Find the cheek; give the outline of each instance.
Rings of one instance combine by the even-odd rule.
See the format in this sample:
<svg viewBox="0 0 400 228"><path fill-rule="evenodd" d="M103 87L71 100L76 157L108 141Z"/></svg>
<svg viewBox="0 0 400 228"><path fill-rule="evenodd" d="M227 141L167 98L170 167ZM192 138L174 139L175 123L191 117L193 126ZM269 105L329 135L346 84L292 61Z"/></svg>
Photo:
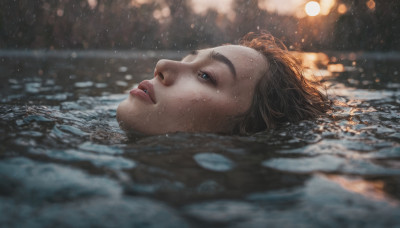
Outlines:
<svg viewBox="0 0 400 228"><path fill-rule="evenodd" d="M165 111L165 116L174 116L176 119L175 123L185 127L185 130L191 130L187 128L192 128L193 131L209 131L214 132L223 131L231 121L232 117L238 115L238 110L237 103L230 98L228 98L216 93L198 94L200 93L187 93L186 96L172 99L168 106L163 107Z"/></svg>

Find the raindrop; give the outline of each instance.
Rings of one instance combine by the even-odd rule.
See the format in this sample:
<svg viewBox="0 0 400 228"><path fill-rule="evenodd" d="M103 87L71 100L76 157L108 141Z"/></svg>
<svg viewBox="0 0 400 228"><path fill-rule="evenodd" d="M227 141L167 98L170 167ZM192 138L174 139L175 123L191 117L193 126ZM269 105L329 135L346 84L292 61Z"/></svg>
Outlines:
<svg viewBox="0 0 400 228"><path fill-rule="evenodd" d="M85 82L77 82L73 85L75 85L75 87L82 88L92 87L94 83L91 81L87 81Z"/></svg>
<svg viewBox="0 0 400 228"><path fill-rule="evenodd" d="M123 87L128 86L128 83L127 82L118 80L118 81L115 82L117 86L119 86Z"/></svg>
<svg viewBox="0 0 400 228"><path fill-rule="evenodd" d="M125 76L125 80L131 80L133 78L132 75L128 74L126 75Z"/></svg>
<svg viewBox="0 0 400 228"><path fill-rule="evenodd" d="M119 67L118 71L122 73L126 72L128 68L126 66L122 66L120 67Z"/></svg>

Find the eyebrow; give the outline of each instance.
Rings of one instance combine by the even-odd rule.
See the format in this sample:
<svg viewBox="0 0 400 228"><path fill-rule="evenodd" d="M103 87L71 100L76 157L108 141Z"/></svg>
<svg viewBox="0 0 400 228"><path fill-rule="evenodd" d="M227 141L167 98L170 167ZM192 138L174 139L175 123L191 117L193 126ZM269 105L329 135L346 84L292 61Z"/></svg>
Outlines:
<svg viewBox="0 0 400 228"><path fill-rule="evenodd" d="M227 65L233 76L236 78L236 70L232 62L225 56L218 52L212 51L210 54L211 59L213 59L217 61L221 62ZM198 53L198 51L196 50L190 52L191 55L197 55Z"/></svg>

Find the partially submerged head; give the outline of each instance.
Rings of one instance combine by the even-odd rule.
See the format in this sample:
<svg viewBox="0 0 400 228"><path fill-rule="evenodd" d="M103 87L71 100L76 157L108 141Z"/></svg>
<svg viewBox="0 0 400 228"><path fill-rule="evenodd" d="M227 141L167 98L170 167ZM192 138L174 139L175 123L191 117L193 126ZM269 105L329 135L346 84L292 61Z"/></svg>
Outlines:
<svg viewBox="0 0 400 228"><path fill-rule="evenodd" d="M227 45L196 51L187 56L180 61L160 60L156 65L153 79L141 82L137 88L131 90L129 97L120 104L117 110L117 119L124 130L150 135L174 132L203 132L226 133L251 133L274 127L285 121L296 121L313 117L324 112L326 108L326 98L302 76L296 62L283 46L283 49L277 46L272 36L265 34L257 35L249 34L242 39L239 45Z"/></svg>

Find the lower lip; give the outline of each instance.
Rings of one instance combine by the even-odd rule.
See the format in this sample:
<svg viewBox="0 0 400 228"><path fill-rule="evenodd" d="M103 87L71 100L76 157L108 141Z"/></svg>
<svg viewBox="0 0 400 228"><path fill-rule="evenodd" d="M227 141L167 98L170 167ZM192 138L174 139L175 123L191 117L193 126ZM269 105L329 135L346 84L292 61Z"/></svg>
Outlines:
<svg viewBox="0 0 400 228"><path fill-rule="evenodd" d="M149 103L153 104L153 102L149 95L142 90L137 88L130 90L130 94L139 98L140 98L145 101Z"/></svg>

